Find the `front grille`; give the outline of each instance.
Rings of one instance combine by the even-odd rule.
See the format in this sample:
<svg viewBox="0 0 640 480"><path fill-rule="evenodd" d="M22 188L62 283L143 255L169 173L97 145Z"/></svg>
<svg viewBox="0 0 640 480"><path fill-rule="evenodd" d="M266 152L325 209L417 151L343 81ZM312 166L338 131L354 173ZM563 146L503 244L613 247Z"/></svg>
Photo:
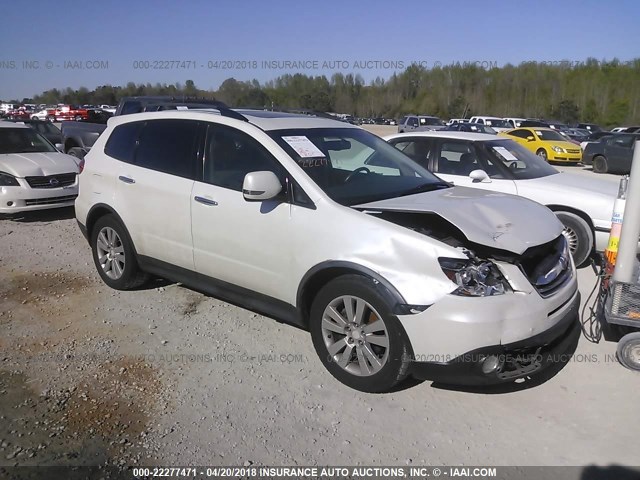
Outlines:
<svg viewBox="0 0 640 480"><path fill-rule="evenodd" d="M528 249L521 257L519 263L520 267L531 283L541 296L546 298L553 295L565 285L572 277L571 260L563 255L566 248L566 240L562 234L558 238L546 244Z"/></svg>
<svg viewBox="0 0 640 480"><path fill-rule="evenodd" d="M579 149L566 149L566 152L570 154L580 154L581 152L581 150Z"/></svg>
<svg viewBox="0 0 640 480"><path fill-rule="evenodd" d="M62 174L58 174L46 176L29 176L25 178L31 188L58 188L68 186L74 184L76 180L76 173L64 173Z"/></svg>
<svg viewBox="0 0 640 480"><path fill-rule="evenodd" d="M24 201L27 206L38 205L43 205L56 204L63 203L75 200L78 195L66 195L68 196L53 197L37 199L28 199Z"/></svg>

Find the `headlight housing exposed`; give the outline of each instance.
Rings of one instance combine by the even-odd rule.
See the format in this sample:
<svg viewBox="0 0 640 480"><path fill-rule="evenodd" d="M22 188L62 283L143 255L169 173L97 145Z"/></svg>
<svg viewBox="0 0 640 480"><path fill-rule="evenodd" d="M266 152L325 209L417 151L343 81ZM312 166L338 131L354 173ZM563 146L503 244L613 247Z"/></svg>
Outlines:
<svg viewBox="0 0 640 480"><path fill-rule="evenodd" d="M459 287L451 294L463 296L484 297L504 294L510 290L509 285L507 281L494 263L477 259L468 259L448 258L442 257L438 259L441 267L446 276Z"/></svg>
<svg viewBox="0 0 640 480"><path fill-rule="evenodd" d="M19 186L19 184L16 178L8 173L0 172L0 186Z"/></svg>
<svg viewBox="0 0 640 480"><path fill-rule="evenodd" d="M564 153L564 149L558 146L553 146L552 149L557 153Z"/></svg>

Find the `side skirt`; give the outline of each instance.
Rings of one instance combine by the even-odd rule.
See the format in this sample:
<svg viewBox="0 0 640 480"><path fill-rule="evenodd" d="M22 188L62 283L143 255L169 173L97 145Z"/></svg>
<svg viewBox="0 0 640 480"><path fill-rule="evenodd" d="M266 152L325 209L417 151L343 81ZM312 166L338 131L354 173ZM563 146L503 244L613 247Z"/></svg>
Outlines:
<svg viewBox="0 0 640 480"><path fill-rule="evenodd" d="M192 289L235 305L272 318L280 322L290 324L308 331L308 328L297 308L281 300L249 290L239 286L226 282L146 256L138 256L137 261L142 270L154 275L173 281L178 282Z"/></svg>

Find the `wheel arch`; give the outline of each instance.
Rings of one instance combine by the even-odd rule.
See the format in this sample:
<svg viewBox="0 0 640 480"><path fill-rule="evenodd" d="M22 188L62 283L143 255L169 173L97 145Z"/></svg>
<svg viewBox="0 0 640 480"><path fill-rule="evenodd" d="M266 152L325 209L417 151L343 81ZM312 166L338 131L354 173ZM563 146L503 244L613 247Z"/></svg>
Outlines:
<svg viewBox="0 0 640 480"><path fill-rule="evenodd" d="M390 307L394 313L409 313L402 310L407 308L407 303L402 295L388 280L378 273L371 269L353 262L345 261L325 261L311 268L303 277L298 288L296 300L296 306L305 325L308 326L311 307L316 294L321 288L334 279L344 275L355 274L368 278L380 285L382 288L381 290L387 298Z"/></svg>
<svg viewBox="0 0 640 480"><path fill-rule="evenodd" d="M585 212L576 208L564 205L548 204L547 207L555 213L559 212L563 212L572 213L585 220L594 234L595 236L595 227L593 222L590 216Z"/></svg>
<svg viewBox="0 0 640 480"><path fill-rule="evenodd" d="M604 173L602 172L596 172L594 167L595 167L596 160L600 157L603 159L607 168L605 172L606 173L612 173L611 166L607 157L604 152L600 152L593 154L591 162L592 168L594 173Z"/></svg>
<svg viewBox="0 0 640 480"><path fill-rule="evenodd" d="M90 209L87 215L86 226L87 236L90 241L95 223L104 216L110 214L114 216L124 229L133 247L134 251L137 251L126 226L119 214L110 206L99 202Z"/></svg>

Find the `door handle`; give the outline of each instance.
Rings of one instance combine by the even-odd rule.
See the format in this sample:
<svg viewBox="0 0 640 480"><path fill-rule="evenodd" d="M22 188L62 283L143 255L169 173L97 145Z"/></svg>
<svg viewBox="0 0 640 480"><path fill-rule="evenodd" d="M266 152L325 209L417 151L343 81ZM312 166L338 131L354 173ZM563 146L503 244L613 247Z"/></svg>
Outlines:
<svg viewBox="0 0 640 480"><path fill-rule="evenodd" d="M131 178L124 176L118 176L119 180L125 183L130 184L134 184L135 182L135 180Z"/></svg>
<svg viewBox="0 0 640 480"><path fill-rule="evenodd" d="M215 201L204 197L198 196L194 196L194 200L205 205L210 206L217 206L218 204L219 203Z"/></svg>

